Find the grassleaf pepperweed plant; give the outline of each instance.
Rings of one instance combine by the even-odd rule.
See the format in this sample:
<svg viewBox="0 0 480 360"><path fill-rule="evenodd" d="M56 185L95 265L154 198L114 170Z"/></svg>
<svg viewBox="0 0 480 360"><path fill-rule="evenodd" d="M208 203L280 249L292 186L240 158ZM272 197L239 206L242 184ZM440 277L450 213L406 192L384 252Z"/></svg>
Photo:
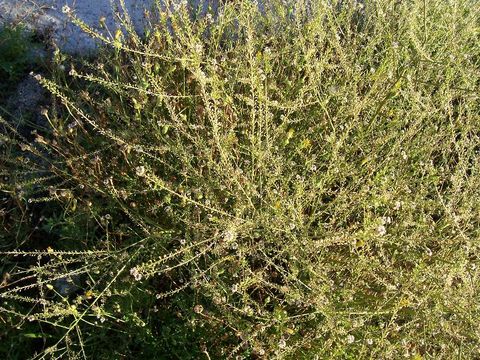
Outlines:
<svg viewBox="0 0 480 360"><path fill-rule="evenodd" d="M480 3L465 0L357 1L263 2L229 1L199 17L187 2L145 11L148 24L144 34L136 34L126 12L120 15L117 28L101 33L68 11L69 19L102 45L95 59L73 59L56 52L52 74L35 76L55 99L44 112L50 127L34 131L29 138L20 135L10 121L1 119L3 174L10 174L1 189L6 193L2 269L6 275L0 289L1 350L10 355L23 333L28 345L23 347L33 358L258 359L402 359L474 359L480 356L479 308L480 164L480 109L479 105ZM35 235L20 243L17 236L29 221Z"/></svg>

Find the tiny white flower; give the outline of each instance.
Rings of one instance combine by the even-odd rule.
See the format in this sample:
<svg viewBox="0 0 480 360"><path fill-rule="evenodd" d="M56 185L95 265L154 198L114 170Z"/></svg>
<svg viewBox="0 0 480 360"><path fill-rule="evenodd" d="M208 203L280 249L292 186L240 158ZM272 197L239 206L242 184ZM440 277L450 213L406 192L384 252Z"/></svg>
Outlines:
<svg viewBox="0 0 480 360"><path fill-rule="evenodd" d="M199 80L203 82L206 81L207 78L205 73L201 70L198 70L197 75Z"/></svg>
<svg viewBox="0 0 480 360"><path fill-rule="evenodd" d="M386 233L386 229L384 225L379 225L377 228L377 233L381 236L385 235Z"/></svg>
<svg viewBox="0 0 480 360"><path fill-rule="evenodd" d="M234 240L236 237L236 235L234 231L232 230L226 230L224 234L224 239L226 242L230 242Z"/></svg>
<svg viewBox="0 0 480 360"><path fill-rule="evenodd" d="M394 210L399 210L401 207L401 203L400 201L396 201L395 203Z"/></svg>
<svg viewBox="0 0 480 360"><path fill-rule="evenodd" d="M145 167L143 166L140 166L136 167L136 175L140 177L146 176L145 175Z"/></svg>
<svg viewBox="0 0 480 360"><path fill-rule="evenodd" d="M138 270L136 267L130 269L130 275L133 276L133 277L136 281L140 281L142 279L142 275Z"/></svg>
<svg viewBox="0 0 480 360"><path fill-rule="evenodd" d="M278 344L278 345L280 349L284 349L286 346L287 345L285 339L281 338Z"/></svg>
<svg viewBox="0 0 480 360"><path fill-rule="evenodd" d="M201 54L203 51L203 46L200 44L196 44L195 47L195 52L198 52L196 53Z"/></svg>
<svg viewBox="0 0 480 360"><path fill-rule="evenodd" d="M388 217L382 217L381 221L383 225L387 224L391 224L392 220L391 217L387 216Z"/></svg>
<svg viewBox="0 0 480 360"><path fill-rule="evenodd" d="M347 337L347 343L351 344L355 341L355 337L353 335L349 334Z"/></svg>
<svg viewBox="0 0 480 360"><path fill-rule="evenodd" d="M62 12L65 14L69 14L71 12L71 8L67 5L64 5L62 8Z"/></svg>

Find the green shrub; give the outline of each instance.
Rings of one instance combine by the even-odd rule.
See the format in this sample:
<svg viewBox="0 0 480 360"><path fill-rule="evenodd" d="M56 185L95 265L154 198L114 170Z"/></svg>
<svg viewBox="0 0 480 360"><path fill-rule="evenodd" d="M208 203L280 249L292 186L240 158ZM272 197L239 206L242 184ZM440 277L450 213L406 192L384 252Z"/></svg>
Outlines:
<svg viewBox="0 0 480 360"><path fill-rule="evenodd" d="M6 163L17 175L4 189L31 205L46 201L63 204L61 215L44 220L44 230L57 235L48 249L32 252L16 250L6 253L12 285L2 288L2 316L10 325L37 324L42 356L101 358L265 358L338 359L377 358L475 358L479 356L479 173L479 4L466 1L379 1L366 3L342 2L341 6L321 1L289 8L269 0L262 13L251 1L238 1L222 5L218 17L208 16L192 21L187 9L151 12L152 22L144 38L135 35L126 16L121 30L105 38L70 13L72 21L106 45L97 59L76 65L57 53L58 71L50 78L36 77L59 100L45 113L52 128L36 135L35 142L20 138L5 122L6 144L19 150ZM67 277L76 291L62 294L61 282Z"/></svg>

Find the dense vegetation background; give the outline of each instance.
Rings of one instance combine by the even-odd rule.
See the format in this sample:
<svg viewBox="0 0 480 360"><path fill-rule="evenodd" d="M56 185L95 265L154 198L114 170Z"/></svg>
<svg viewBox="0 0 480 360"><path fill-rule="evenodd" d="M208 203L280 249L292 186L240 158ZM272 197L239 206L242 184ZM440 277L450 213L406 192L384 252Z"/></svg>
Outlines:
<svg viewBox="0 0 480 360"><path fill-rule="evenodd" d="M32 75L52 97L42 112L44 126L21 123L6 112L1 116L2 203L0 313L0 352L4 358L169 359L356 359L361 358L480 359L479 301L480 129L479 78L480 33L479 2L463 0L357 1L266 2L260 7L247 0L224 3L217 12L200 17L187 3L146 12L150 23L142 37L134 32L126 12L119 17L119 28L104 36L84 23L66 6L64 10L73 22L104 45L95 59L70 58L56 50L51 61Z"/></svg>

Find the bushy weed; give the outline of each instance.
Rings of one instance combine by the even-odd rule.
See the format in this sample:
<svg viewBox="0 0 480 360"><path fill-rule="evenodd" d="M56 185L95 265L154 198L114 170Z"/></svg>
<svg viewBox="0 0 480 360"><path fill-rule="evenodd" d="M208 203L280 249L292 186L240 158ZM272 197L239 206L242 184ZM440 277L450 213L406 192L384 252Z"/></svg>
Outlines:
<svg viewBox="0 0 480 360"><path fill-rule="evenodd" d="M250 1L229 2L203 16L193 16L187 5L157 8L147 13L150 23L144 35L136 35L126 13L122 15L120 29L108 29L109 37L86 25L67 8L73 22L104 44L97 59L81 62L56 53L57 68L50 77L37 76L38 81L57 98L45 114L51 127L24 139L4 120L4 167L13 174L2 188L28 208L46 203L60 208L37 220L50 242L40 249L35 244L5 252L4 271L10 274L0 292L3 323L21 330L8 332L10 339L28 326L40 349L36 358L57 357L104 358L312 359L349 358L475 359L479 357L479 160L479 4L471 1L325 1L285 3L271 0L259 6Z"/></svg>

